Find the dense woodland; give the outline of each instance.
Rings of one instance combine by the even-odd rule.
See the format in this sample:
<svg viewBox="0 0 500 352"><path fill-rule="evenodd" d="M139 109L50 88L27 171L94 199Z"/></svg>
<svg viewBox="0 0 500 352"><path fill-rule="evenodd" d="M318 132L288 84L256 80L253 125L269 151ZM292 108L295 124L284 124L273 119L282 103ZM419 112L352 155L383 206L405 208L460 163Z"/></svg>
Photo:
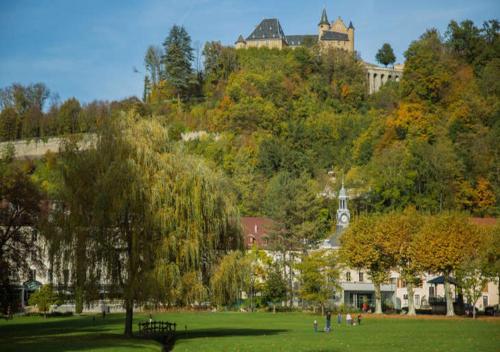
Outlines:
<svg viewBox="0 0 500 352"><path fill-rule="evenodd" d="M406 53L403 80L386 84L378 93L368 96L366 71L360 58L342 51L320 52L318 48L236 50L213 41L205 44L203 69L194 69L195 56L188 33L181 27L174 26L162 46L150 46L145 55L146 74L143 99L132 98L117 102L80 103L75 97L60 103L44 84L12 85L1 90L0 138L4 141L68 136L64 153L31 163L16 164L6 149L0 172L6 192L26 188L16 173L28 175L38 188L37 199L51 199L55 205L50 220L35 210L37 202L30 202L34 224L38 216L42 219L40 229L48 238L60 270L69 261L76 271L77 304L91 298L101 273L85 265L91 258L103 265L126 298L127 312L142 299L154 297L159 303L189 304L212 292L212 300L220 305L235 302L244 284L250 292L261 292L271 303L294 297L290 278L281 274L295 262L289 249L299 249L304 253L333 231L337 191L343 178L350 193L350 208L358 218L342 240L348 249L350 236L367 235L365 243L375 243L369 232L386 212L395 229L409 219L440 214L433 220L447 242L448 229L462 228L469 216L498 216L500 212L500 26L494 19L479 27L469 21L451 22L443 36L433 28L411 43ZM242 247L234 221L239 216L268 216L280 225L271 244L283 253L283 263L274 264L257 252L244 256L238 252L222 257L221 253ZM321 252L304 258L299 269L304 274L301 296L323 305L338 276L336 260ZM392 258L385 268L406 267L394 244L383 242L384 253L361 256L381 267L379 257ZM398 244L421 242L421 246L439 238L423 220L412 231L411 241L399 240ZM94 150L78 151L77 140L89 132L98 136ZM460 265L459 259L445 269L429 263L418 268L448 274ZM314 291L323 278L317 273L327 266L332 286ZM343 261L367 269L373 264L345 254ZM204 137L182 140L183 132L207 131ZM265 285L250 280L259 272L268 278ZM145 288L139 278L151 278L156 286ZM417 210L418 217L403 214ZM477 244L471 234L470 249ZM252 276L241 268L252 268ZM123 255L115 254L122 245Z"/></svg>
<svg viewBox="0 0 500 352"><path fill-rule="evenodd" d="M343 174L354 198L351 206L357 212L402 209L411 204L418 209L433 212L449 209L465 210L479 216L498 214L500 194L500 140L499 98L500 46L497 21L489 21L479 28L469 21L458 23L452 21L444 36L432 29L410 44L405 54L405 72L401 83L391 82L375 95L367 96L366 77L360 59L338 50L320 54L316 49L276 50L260 49L238 50L211 41L204 48L204 67L199 72L193 69L194 58L189 36L182 27L174 27L162 47L150 46L145 57L146 70L144 102L134 98L118 102L96 102L81 104L74 97L60 104L42 83L24 87L15 83L1 91L0 137L4 140L44 137L95 130L103 120L131 108L146 119L156 115L170 130L170 139L179 140L181 132L202 130L212 133L209 137L183 143L186 152L204 157L231 178L242 215L263 215L278 219L285 209L279 209L280 197L307 198L325 188L331 180L327 176L327 171L334 170L337 182L329 187L336 189ZM332 204L318 204L329 214Z"/></svg>

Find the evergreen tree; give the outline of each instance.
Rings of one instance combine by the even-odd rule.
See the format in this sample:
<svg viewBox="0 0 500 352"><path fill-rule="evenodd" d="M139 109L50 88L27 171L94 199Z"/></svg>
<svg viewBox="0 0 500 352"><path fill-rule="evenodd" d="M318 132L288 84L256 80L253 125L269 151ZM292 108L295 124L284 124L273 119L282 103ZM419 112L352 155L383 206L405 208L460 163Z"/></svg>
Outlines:
<svg viewBox="0 0 500 352"><path fill-rule="evenodd" d="M171 30L168 36L163 43L164 49L163 63L165 67L164 77L177 91L178 96L184 96L188 93L193 72L191 64L194 58L193 53L193 49L191 46L191 39L184 27L180 26L174 25Z"/></svg>
<svg viewBox="0 0 500 352"><path fill-rule="evenodd" d="M382 47L379 50L376 55L376 60L380 63L386 66L390 64L393 64L396 60L396 58L393 50L390 44L388 43L384 43Z"/></svg>

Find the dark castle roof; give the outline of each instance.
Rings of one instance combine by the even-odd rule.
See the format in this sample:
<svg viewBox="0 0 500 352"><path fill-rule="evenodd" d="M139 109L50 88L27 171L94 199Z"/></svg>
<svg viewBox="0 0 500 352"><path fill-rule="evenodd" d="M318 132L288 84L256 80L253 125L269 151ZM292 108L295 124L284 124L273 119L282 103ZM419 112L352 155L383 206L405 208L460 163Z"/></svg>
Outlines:
<svg viewBox="0 0 500 352"><path fill-rule="evenodd" d="M245 41L242 35L241 34L238 38L238 39L235 43L235 44L237 43L241 43L239 42L244 43L245 43Z"/></svg>
<svg viewBox="0 0 500 352"><path fill-rule="evenodd" d="M273 39L281 39L285 40L285 35L278 19L275 18L271 19L264 19L246 39L248 41L254 40Z"/></svg>
<svg viewBox="0 0 500 352"><path fill-rule="evenodd" d="M318 35L287 35L286 37L286 41L289 46L299 46L313 44L317 43L318 37Z"/></svg>
<svg viewBox="0 0 500 352"><path fill-rule="evenodd" d="M342 33L331 31L326 31L322 33L321 40L332 41L349 41L348 35L344 33Z"/></svg>
<svg viewBox="0 0 500 352"><path fill-rule="evenodd" d="M329 25L329 23L327 15L326 9L324 8L322 13L320 21L318 25L322 25L324 24Z"/></svg>

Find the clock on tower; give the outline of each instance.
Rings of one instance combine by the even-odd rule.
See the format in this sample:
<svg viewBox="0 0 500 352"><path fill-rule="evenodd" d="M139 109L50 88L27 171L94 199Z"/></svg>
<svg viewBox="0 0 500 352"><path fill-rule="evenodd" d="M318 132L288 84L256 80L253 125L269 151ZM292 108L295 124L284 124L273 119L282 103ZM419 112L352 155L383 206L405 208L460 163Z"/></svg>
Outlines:
<svg viewBox="0 0 500 352"><path fill-rule="evenodd" d="M344 183L342 181L342 187L339 193L339 206L337 212L337 232L341 232L347 228L349 224L350 218L350 213L348 209L347 202L348 198L346 190L344 186Z"/></svg>

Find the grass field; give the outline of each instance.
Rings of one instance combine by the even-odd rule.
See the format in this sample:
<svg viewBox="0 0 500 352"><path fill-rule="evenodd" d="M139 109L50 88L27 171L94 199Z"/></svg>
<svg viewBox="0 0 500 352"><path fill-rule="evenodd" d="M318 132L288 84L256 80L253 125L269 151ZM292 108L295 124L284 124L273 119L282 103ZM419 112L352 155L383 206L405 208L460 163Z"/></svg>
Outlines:
<svg viewBox="0 0 500 352"><path fill-rule="evenodd" d="M350 351L403 351L407 352L436 351L496 351L500 351L500 319L488 319L482 320L433 318L365 317L361 326L338 326L333 318L333 331L329 334L321 332L313 333L313 320L317 318L321 329L325 321L317 316L299 313L283 313L274 315L270 313L182 313L153 314L154 319L172 321L178 324L178 337L174 348L174 352L195 351L297 351L325 352ZM78 316L66 318L52 318L26 317L0 322L0 351L161 351L161 346L154 341L135 339L126 339L121 336L124 315L111 315L104 320L97 318L95 322L90 316ZM137 322L146 316L136 315Z"/></svg>

